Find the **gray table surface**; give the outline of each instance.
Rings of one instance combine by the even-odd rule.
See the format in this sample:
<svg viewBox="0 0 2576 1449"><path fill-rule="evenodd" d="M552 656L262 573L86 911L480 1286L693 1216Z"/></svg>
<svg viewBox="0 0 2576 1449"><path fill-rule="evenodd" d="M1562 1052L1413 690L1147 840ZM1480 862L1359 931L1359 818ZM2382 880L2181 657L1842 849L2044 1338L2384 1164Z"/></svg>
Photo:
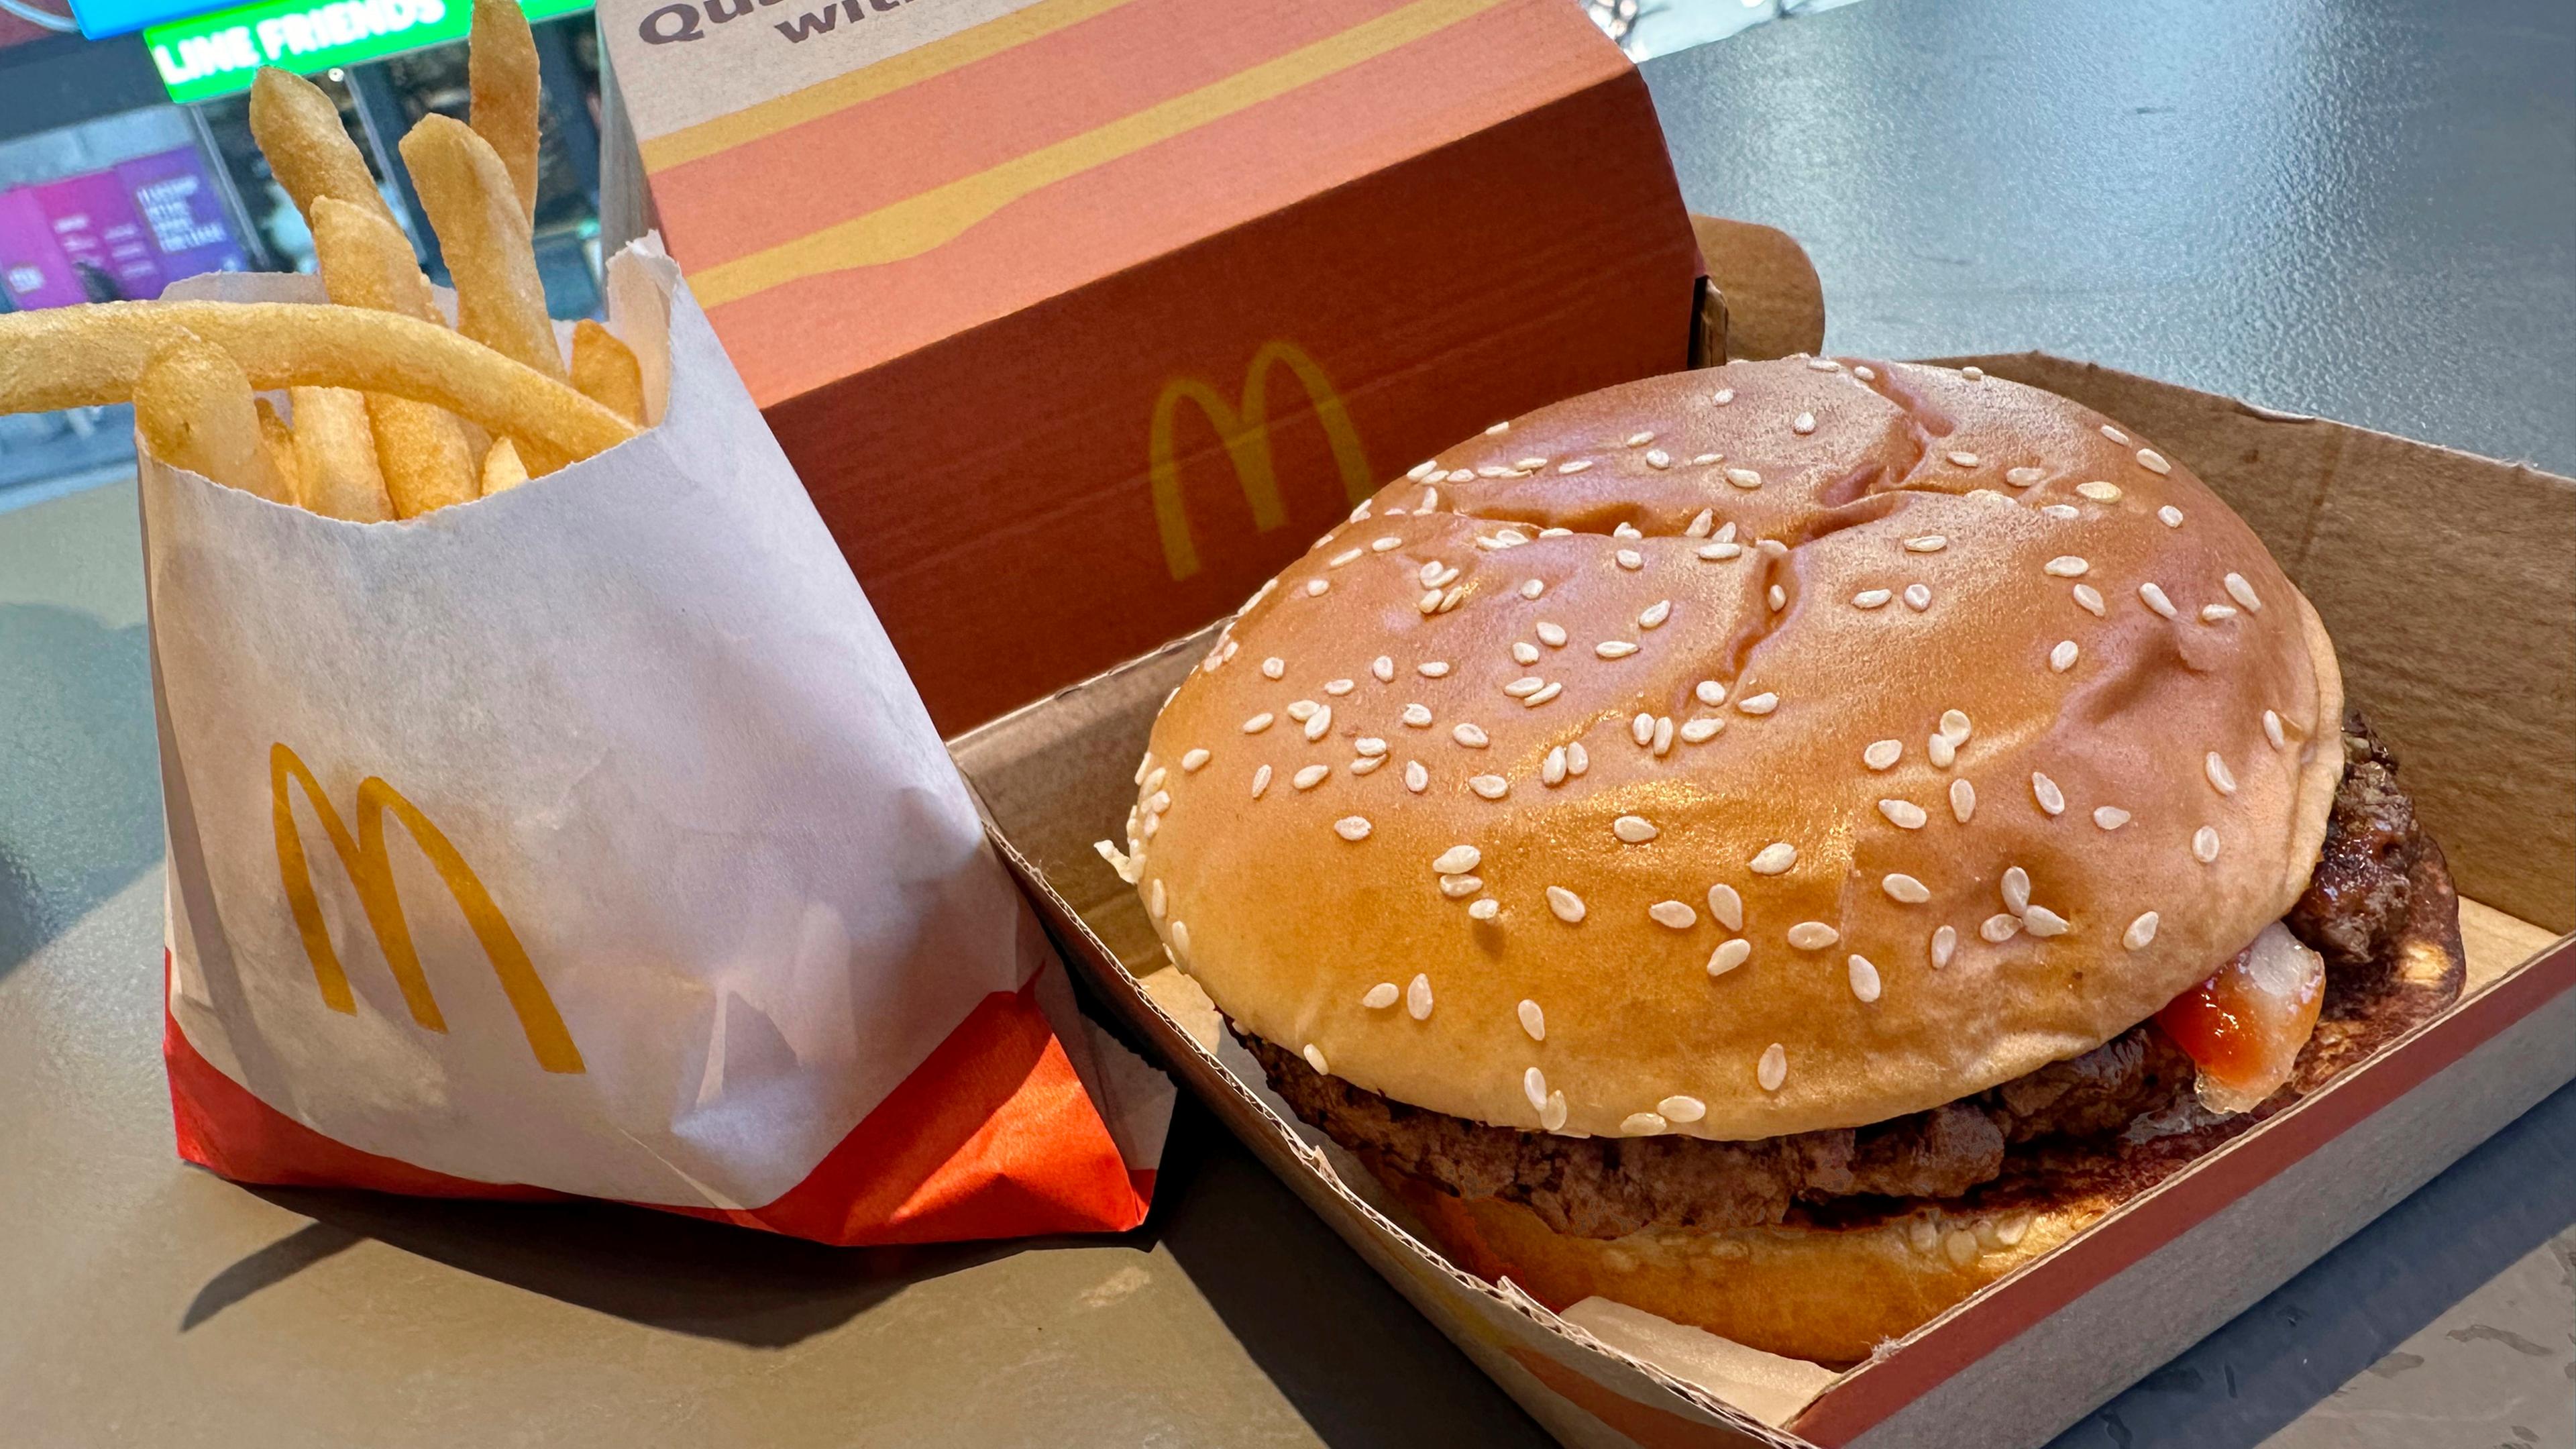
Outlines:
<svg viewBox="0 0 2576 1449"><path fill-rule="evenodd" d="M132 489L116 486L0 515L0 1153L0 1437L35 1444L1295 1444L1540 1443L1538 1431L1206 1118L1185 1108L1149 1227L1116 1240L839 1253L653 1214L599 1206L495 1207L232 1187L175 1163L157 1060L161 852ZM1685 189L1696 208L1785 226L1812 247L1827 285L1836 349L1896 355L2038 346L2473 449L2576 468L2576 264L2576 40L2559 5L1872 0L1649 65ZM2562 1092L2244 1316L2066 1434L2063 1445L2576 1445L2576 1089Z"/></svg>

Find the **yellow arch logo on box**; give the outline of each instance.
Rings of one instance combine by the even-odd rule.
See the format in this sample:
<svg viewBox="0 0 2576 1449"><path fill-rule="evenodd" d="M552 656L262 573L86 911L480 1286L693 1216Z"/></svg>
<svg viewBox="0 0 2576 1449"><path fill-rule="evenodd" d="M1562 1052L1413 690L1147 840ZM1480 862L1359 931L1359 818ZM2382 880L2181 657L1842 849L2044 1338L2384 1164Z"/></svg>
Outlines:
<svg viewBox="0 0 2576 1449"><path fill-rule="evenodd" d="M1234 469L1257 530L1268 533L1286 523L1270 441L1267 384L1273 368L1284 367L1303 388L1322 427L1352 504L1363 502L1374 492L1371 473L1358 435L1331 380L1306 352L1286 340L1271 340L1257 349L1247 369L1239 406L1230 403L1200 378L1180 377L1165 384L1151 413L1148 442L1150 494L1170 575L1176 582L1196 574L1201 568L1186 514L1173 435L1178 411L1183 403L1194 404L1213 426Z"/></svg>
<svg viewBox="0 0 2576 1449"><path fill-rule="evenodd" d="M358 897L370 927L416 1023L440 1034L447 1029L411 940L384 842L384 816L389 810L410 835L455 900L482 947L541 1067L551 1073L583 1073L586 1067L552 999L508 921L460 852L416 806L381 778L369 776L357 788L354 835L310 771L289 746L273 743L270 759L274 826L281 881L325 1005L336 1012L356 1014L349 981L330 939L312 883L302 838L291 808L290 782L300 784Z"/></svg>

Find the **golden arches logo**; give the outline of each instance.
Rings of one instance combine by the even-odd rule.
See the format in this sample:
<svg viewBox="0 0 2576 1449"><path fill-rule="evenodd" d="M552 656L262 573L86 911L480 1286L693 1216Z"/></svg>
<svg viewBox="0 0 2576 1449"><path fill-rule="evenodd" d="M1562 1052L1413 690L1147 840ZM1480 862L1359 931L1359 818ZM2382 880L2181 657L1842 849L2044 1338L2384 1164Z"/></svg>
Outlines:
<svg viewBox="0 0 2576 1449"><path fill-rule="evenodd" d="M1231 463L1257 530L1267 533L1287 522L1277 484L1269 430L1268 381L1274 368L1284 368L1303 388L1326 437L1350 500L1355 506L1373 493L1371 472L1355 428L1330 379L1306 352L1286 340L1271 340L1257 349L1248 367L1238 407L1198 378L1179 377L1164 385L1151 414L1148 443L1150 494L1171 578L1186 579L1201 569L1184 506L1173 432L1182 403L1194 404L1213 426Z"/></svg>
<svg viewBox="0 0 2576 1449"><path fill-rule="evenodd" d="M300 784L360 902L368 922L416 1023L443 1034L447 1026L421 967L400 902L384 838L384 816L389 812L404 827L456 902L481 945L540 1065L550 1073L583 1073L586 1067L551 997L505 917L459 851L417 807L381 778L369 776L357 789L353 833L302 760L283 742L273 744L270 760L274 825L281 880L324 1003L333 1011L356 1014L349 981L332 944L313 886L301 834L291 808L290 783Z"/></svg>

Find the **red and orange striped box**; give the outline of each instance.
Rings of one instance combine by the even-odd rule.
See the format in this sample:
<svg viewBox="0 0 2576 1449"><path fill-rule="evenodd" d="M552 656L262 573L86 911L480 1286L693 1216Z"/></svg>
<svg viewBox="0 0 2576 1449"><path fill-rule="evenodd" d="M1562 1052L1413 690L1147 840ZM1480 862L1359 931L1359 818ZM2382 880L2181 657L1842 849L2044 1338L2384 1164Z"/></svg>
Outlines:
<svg viewBox="0 0 2576 1449"><path fill-rule="evenodd" d="M665 240L862 582L943 731L971 726L1193 629L1232 606L1386 478L1481 427L1560 397L1685 365L1698 256L1646 90L1629 63L1567 0L610 0L600 18Z"/></svg>

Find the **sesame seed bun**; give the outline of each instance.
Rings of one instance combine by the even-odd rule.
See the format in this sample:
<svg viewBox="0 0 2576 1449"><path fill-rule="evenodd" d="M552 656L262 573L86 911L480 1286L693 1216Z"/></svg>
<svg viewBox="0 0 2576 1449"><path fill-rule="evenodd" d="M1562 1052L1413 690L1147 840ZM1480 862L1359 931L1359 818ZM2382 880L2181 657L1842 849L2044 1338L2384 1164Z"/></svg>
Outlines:
<svg viewBox="0 0 2576 1449"><path fill-rule="evenodd" d="M1453 449L1383 492L1258 594L1157 720L1130 831L1131 873L1172 953L1229 1018L1326 1072L1408 1105L1526 1130L1747 1139L1870 1123L1931 1108L2105 1043L2199 981L2291 906L2311 874L2340 770L2341 681L2323 628L2249 528L2185 469L2073 402L2003 381L1921 366L1795 358L1657 378L1559 403Z"/></svg>

